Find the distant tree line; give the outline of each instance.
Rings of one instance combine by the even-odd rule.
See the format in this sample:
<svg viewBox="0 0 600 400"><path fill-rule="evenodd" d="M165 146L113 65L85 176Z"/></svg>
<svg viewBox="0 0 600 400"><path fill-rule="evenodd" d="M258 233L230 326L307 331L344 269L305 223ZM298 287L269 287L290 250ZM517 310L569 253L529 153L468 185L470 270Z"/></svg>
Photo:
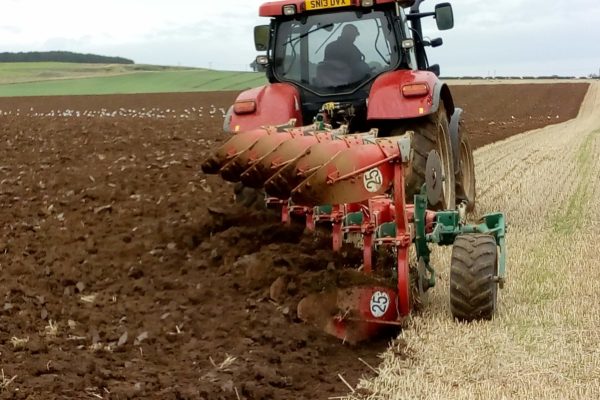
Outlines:
<svg viewBox="0 0 600 400"><path fill-rule="evenodd" d="M79 63L108 64L134 64L133 60L120 57L112 57L93 54L85 54L62 51L49 51L45 52L24 52L12 53L6 52L0 53L0 62L56 62Z"/></svg>

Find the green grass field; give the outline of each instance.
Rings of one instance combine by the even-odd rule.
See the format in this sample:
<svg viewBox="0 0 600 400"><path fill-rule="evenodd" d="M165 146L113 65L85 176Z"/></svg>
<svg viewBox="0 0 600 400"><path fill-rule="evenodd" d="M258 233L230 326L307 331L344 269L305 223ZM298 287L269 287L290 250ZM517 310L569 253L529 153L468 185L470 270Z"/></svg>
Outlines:
<svg viewBox="0 0 600 400"><path fill-rule="evenodd" d="M0 63L0 97L31 96L112 94L181 92L235 90L240 90L264 84L266 80L263 73L218 71L203 69L141 65L123 65L52 63Z"/></svg>

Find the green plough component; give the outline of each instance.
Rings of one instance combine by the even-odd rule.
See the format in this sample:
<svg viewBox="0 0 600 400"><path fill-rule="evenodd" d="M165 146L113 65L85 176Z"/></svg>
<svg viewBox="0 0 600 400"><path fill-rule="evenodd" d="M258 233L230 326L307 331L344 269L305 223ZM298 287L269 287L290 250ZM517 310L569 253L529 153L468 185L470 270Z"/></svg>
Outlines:
<svg viewBox="0 0 600 400"><path fill-rule="evenodd" d="M359 211L360 212L354 212L346 214L344 218L343 225L346 226L358 226L362 225L363 221L363 213Z"/></svg>
<svg viewBox="0 0 600 400"><path fill-rule="evenodd" d="M330 205L322 205L320 206L314 207L313 212L314 217L318 220L320 216L326 215L330 215L333 211L333 207Z"/></svg>
<svg viewBox="0 0 600 400"><path fill-rule="evenodd" d="M431 243L442 246L452 246L459 235L479 233L493 236L498 247L498 274L496 278L500 288L503 288L506 275L505 269L506 255L505 235L506 231L505 217L503 213L493 213L483 216L479 224L465 224L460 211L442 211L435 213L435 227L431 233L426 234L427 198L425 186L420 194L414 196L414 243L418 260L422 260L429 274L427 287L434 287L436 274L430 263L431 250L428 245ZM378 226L375 231L375 247L385 238L394 238L396 234L396 222L386 222ZM343 222L345 227L361 225L364 217L362 212L354 212L346 215ZM321 214L327 214L331 212L331 206L322 206L315 209L315 217Z"/></svg>
<svg viewBox="0 0 600 400"><path fill-rule="evenodd" d="M384 223L380 225L377 227L375 236L377 239L384 238L395 238L396 236L396 224L393 222L387 222L389 223Z"/></svg>
<svg viewBox="0 0 600 400"><path fill-rule="evenodd" d="M479 224L466 224L461 221L461 216L459 211L442 211L436 213L436 223L433 232L429 234L425 234L425 218L427 199L425 195L421 194L415 196L415 244L417 251L417 257L422 258L429 270L430 251L427 243L432 243L443 246L449 246L454 244L457 236L465 234L477 233L490 235L494 237L499 250L498 269L498 274L497 278L501 289L505 281L505 273L506 251L505 238L506 230L505 217L503 213L493 213L483 216Z"/></svg>

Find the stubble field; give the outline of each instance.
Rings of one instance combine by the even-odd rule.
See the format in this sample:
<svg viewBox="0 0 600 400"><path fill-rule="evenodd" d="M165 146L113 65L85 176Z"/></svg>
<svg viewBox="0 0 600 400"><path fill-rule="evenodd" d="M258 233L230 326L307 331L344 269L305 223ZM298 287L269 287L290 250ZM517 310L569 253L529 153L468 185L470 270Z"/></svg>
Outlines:
<svg viewBox="0 0 600 400"><path fill-rule="evenodd" d="M509 222L509 282L501 297L499 317L491 323L462 325L450 321L447 303L447 253L439 252L441 280L428 310L416 317L399 338L350 347L313 330L296 319L294 306L303 294L334 284L349 260L331 255L329 245L305 236L300 228L284 228L264 214L249 213L234 207L229 184L198 172L201 161L225 136L220 132L222 113L234 99L235 93L20 98L0 99L0 202L0 369L0 398L325 399L350 393L341 376L356 390L353 397L394 398L512 398L536 395L589 395L598 394L598 308L594 300L600 293L594 276L599 260L589 238L599 235L599 155L598 87L592 86L578 120L574 120L588 85L543 85L453 86L458 104L466 110L464 123L476 147L479 205L477 215L494 210L506 211ZM270 299L269 289L275 281L285 282L276 302ZM489 144L551 123L557 125L494 144Z"/></svg>

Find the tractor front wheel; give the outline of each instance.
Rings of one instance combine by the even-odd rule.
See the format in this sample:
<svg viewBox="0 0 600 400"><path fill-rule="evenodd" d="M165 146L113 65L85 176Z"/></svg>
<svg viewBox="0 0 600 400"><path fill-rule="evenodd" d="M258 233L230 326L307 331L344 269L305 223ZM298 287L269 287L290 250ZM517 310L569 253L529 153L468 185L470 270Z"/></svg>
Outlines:
<svg viewBox="0 0 600 400"><path fill-rule="evenodd" d="M458 236L455 241L452 252L450 280L450 304L451 312L454 318L462 321L491 320L496 310L498 285L495 279L497 272L497 245L495 240L492 236L483 234L468 234Z"/></svg>

